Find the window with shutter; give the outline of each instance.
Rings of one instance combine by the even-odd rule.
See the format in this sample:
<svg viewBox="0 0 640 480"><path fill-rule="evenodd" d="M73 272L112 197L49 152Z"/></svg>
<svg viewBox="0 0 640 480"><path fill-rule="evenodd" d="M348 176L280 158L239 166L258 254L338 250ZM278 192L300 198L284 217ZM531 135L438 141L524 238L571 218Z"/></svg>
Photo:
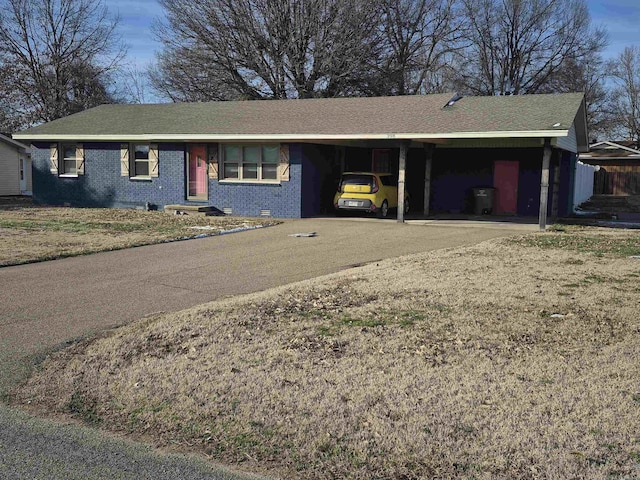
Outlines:
<svg viewBox="0 0 640 480"><path fill-rule="evenodd" d="M248 145L234 144L225 144L220 147L221 163L221 169L212 174L210 169L210 175L217 175L222 180L273 183L281 180L288 181L288 171L284 179L280 174L283 171L279 169L281 146L277 144L252 144Z"/></svg>
<svg viewBox="0 0 640 480"><path fill-rule="evenodd" d="M51 166L51 170L54 174L54 162L55 164L56 172L62 177L76 177L80 175L84 175L85 164L83 145L74 143L62 143L57 145L56 146L55 153L52 145Z"/></svg>
<svg viewBox="0 0 640 480"><path fill-rule="evenodd" d="M130 177L132 179L140 179L147 180L159 176L159 149L158 144L136 143L130 144L121 144L121 175Z"/></svg>

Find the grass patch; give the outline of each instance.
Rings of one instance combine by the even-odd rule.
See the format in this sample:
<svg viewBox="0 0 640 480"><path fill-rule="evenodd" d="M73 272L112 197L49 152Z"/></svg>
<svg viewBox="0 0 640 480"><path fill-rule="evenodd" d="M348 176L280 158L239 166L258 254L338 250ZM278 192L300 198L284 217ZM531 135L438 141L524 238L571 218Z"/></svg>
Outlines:
<svg viewBox="0 0 640 480"><path fill-rule="evenodd" d="M157 243L184 238L191 238L203 234L215 234L235 228L260 226L280 223L276 220L252 219L229 217L173 216L160 212L150 212L128 209L101 209L33 206L23 201L14 204L0 205L0 266L6 266L41 261ZM211 228L207 230L193 229L197 226Z"/></svg>
<svg viewBox="0 0 640 480"><path fill-rule="evenodd" d="M337 319L332 319L326 316L323 318L329 322L318 326L317 331L319 335L326 336L334 336L338 335L346 329L352 328L359 329L364 333L369 329L375 329L381 327L388 327L392 326L409 327L413 326L417 322L424 321L426 317L424 313L412 310L408 311L390 311L382 310L378 312L367 312L367 317L357 318L347 315L342 316ZM442 306L437 307L442 308Z"/></svg>
<svg viewBox="0 0 640 480"><path fill-rule="evenodd" d="M514 244L545 249L560 249L593 254L597 256L606 255L624 257L640 255L640 234L636 231L612 231L604 228L571 226L562 226L555 228L551 228L545 232L514 238L508 241ZM570 258L566 262L574 262L580 259Z"/></svg>
<svg viewBox="0 0 640 480"><path fill-rule="evenodd" d="M95 398L91 398L78 390L74 390L70 398L67 406L67 410L72 416L92 425L97 425L102 421L97 409L97 401Z"/></svg>
<svg viewBox="0 0 640 480"><path fill-rule="evenodd" d="M565 246L541 249L527 240L499 240L473 246L393 259L276 290L160 316L116 329L110 336L55 353L26 384L12 393L14 401L48 411L71 413L89 422L98 417L101 428L145 431L156 443L177 444L228 464L264 470L278 477L295 479L444 478L638 478L640 380L640 298L633 289L620 287L637 282L638 263L606 252L607 260ZM581 235L580 231L569 229L561 234Z"/></svg>

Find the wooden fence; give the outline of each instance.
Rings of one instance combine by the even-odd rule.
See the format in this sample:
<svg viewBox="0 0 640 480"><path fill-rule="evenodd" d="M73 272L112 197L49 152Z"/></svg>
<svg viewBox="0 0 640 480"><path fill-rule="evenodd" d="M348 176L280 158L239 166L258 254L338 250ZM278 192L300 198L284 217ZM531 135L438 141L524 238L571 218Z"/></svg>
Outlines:
<svg viewBox="0 0 640 480"><path fill-rule="evenodd" d="M629 195L640 195L640 171L608 171L602 168L594 174L594 195L616 195L620 196Z"/></svg>

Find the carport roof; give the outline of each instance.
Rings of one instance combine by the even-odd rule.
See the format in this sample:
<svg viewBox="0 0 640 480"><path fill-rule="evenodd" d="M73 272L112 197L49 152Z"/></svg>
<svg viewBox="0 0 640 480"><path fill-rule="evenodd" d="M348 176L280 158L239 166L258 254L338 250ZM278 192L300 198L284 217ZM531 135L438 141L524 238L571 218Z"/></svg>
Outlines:
<svg viewBox="0 0 640 480"><path fill-rule="evenodd" d="M423 140L436 139L483 138L566 137L574 123L580 144L586 141L586 117L584 113L584 97L582 93L509 96L464 97L448 106L453 93L413 96L212 102L194 103L103 105L14 134L15 139L34 141L40 140L167 141L232 141L237 140L308 141L391 139Z"/></svg>

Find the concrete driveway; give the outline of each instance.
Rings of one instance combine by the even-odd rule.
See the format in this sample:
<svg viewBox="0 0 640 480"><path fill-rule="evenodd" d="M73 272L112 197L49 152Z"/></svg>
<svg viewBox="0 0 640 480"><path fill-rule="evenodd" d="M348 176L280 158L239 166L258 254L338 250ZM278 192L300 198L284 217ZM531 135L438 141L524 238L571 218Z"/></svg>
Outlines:
<svg viewBox="0 0 640 480"><path fill-rule="evenodd" d="M288 221L278 226L222 236L164 244L0 269L0 394L26 376L34 361L56 347L79 337L90 335L109 327L123 324L160 311L175 311L227 296L253 292L334 272L358 264L407 254L477 243L491 238L534 230L536 226L511 224L456 225L452 226L398 224L394 221L325 218ZM316 231L317 237L294 237L289 235ZM0 436L0 472L2 465L3 444Z"/></svg>

